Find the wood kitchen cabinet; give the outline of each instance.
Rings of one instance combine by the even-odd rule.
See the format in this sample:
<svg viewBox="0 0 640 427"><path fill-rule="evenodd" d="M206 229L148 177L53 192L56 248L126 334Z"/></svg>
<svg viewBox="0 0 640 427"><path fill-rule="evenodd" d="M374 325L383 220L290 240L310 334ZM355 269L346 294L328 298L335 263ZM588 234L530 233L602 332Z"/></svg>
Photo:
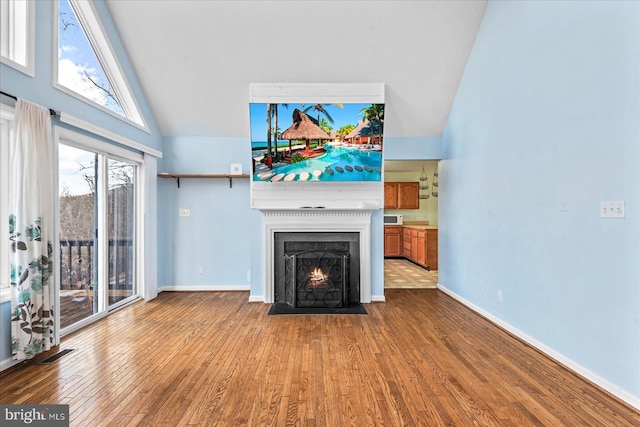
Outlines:
<svg viewBox="0 0 640 427"><path fill-rule="evenodd" d="M415 262L417 262L418 247L418 243L417 234L418 230L416 229L412 229L411 232L411 257L410 259Z"/></svg>
<svg viewBox="0 0 640 427"><path fill-rule="evenodd" d="M398 196L397 209L419 209L419 182L398 182L397 191Z"/></svg>
<svg viewBox="0 0 640 427"><path fill-rule="evenodd" d="M415 256L415 262L423 266L426 266L426 230L418 230L416 234L417 245L417 252Z"/></svg>
<svg viewBox="0 0 640 427"><path fill-rule="evenodd" d="M419 209L419 182L384 182L384 209Z"/></svg>
<svg viewBox="0 0 640 427"><path fill-rule="evenodd" d="M403 227L404 231L403 232L403 256L408 259L411 259L411 245L412 241L411 236L411 229Z"/></svg>
<svg viewBox="0 0 640 427"><path fill-rule="evenodd" d="M425 262L424 266L431 270L438 270L438 229L426 229L425 232L426 243Z"/></svg>
<svg viewBox="0 0 640 427"><path fill-rule="evenodd" d="M384 182L384 209L397 209L397 182Z"/></svg>
<svg viewBox="0 0 640 427"><path fill-rule="evenodd" d="M402 241L403 233L402 227L398 226L386 226L384 229L384 257L396 257L403 256L403 245Z"/></svg>
<svg viewBox="0 0 640 427"><path fill-rule="evenodd" d="M401 256L417 264L430 270L438 270L438 230L431 228L424 229L415 227L399 227L385 227L385 256ZM388 241L387 232L387 228L392 228L397 235L401 237L400 246L401 250L399 255L395 255L395 243L397 242L398 237L390 237ZM387 255L388 247L393 249L394 255Z"/></svg>

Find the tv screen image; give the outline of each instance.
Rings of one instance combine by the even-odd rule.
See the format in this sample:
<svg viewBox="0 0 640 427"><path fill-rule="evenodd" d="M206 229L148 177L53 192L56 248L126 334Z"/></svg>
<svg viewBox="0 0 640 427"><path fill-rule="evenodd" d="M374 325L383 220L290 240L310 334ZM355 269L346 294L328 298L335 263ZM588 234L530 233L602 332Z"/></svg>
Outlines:
<svg viewBox="0 0 640 427"><path fill-rule="evenodd" d="M250 110L253 181L272 182L372 181L381 181L384 117L384 104L359 103L329 104L308 103L304 104L284 104L250 103Z"/></svg>

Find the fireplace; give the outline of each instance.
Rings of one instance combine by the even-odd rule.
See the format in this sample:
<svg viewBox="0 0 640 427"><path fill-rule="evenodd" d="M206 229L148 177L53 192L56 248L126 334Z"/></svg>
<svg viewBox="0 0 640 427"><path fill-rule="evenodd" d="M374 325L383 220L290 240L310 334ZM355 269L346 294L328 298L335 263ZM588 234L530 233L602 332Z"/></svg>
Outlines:
<svg viewBox="0 0 640 427"><path fill-rule="evenodd" d="M261 209L264 215L264 262L265 274L263 295L257 296L253 300L268 303L276 303L276 292L281 302L285 286L279 278L284 277L284 265L280 265L282 270L276 272L278 261L284 259L285 249L280 240L284 237L288 240L302 242L309 241L308 235L319 241L348 242L349 247L348 268L349 282L358 284L349 286L349 296L343 301L350 302L370 303L372 299L371 292L371 217L372 211L367 209L318 209ZM337 258L343 250L338 247L337 254L330 255ZM291 248L295 247L299 243L291 243ZM303 249L292 249L294 253ZM307 261L298 260L297 264ZM294 297L288 296L290 302ZM332 234L332 238L326 237ZM275 242L278 235L278 243Z"/></svg>
<svg viewBox="0 0 640 427"><path fill-rule="evenodd" d="M359 233L353 232L275 232L274 237L274 260L275 272L274 283L275 287L274 302L287 304L291 307L304 308L344 308L360 303L360 274Z"/></svg>

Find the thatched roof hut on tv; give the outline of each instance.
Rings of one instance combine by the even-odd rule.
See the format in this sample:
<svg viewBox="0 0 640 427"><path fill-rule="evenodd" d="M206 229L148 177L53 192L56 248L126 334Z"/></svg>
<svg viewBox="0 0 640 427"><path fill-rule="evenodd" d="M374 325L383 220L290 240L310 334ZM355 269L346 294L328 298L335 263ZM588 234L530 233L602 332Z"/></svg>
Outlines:
<svg viewBox="0 0 640 427"><path fill-rule="evenodd" d="M309 140L327 140L332 138L317 125L317 121L298 109L295 109L293 113L293 124L278 136L280 140L289 140L290 150L291 151L291 140L301 141L305 141L307 146L306 151L310 151Z"/></svg>
<svg viewBox="0 0 640 427"><path fill-rule="evenodd" d="M381 137L379 129L379 125L370 121L366 119L361 119L356 126L344 139L354 143L379 144Z"/></svg>

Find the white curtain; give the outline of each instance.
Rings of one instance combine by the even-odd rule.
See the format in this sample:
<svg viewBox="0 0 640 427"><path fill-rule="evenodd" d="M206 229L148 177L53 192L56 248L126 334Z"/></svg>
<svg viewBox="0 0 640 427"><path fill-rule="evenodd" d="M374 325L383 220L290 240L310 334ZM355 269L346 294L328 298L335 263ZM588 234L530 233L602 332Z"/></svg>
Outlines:
<svg viewBox="0 0 640 427"><path fill-rule="evenodd" d="M10 165L9 182L10 186L9 205L11 293L12 347L13 359L20 360L31 358L37 354L50 349L54 342L54 296L52 251L53 225L53 172L51 120L49 110L35 104L19 99L15 106L14 133L9 146Z"/></svg>

